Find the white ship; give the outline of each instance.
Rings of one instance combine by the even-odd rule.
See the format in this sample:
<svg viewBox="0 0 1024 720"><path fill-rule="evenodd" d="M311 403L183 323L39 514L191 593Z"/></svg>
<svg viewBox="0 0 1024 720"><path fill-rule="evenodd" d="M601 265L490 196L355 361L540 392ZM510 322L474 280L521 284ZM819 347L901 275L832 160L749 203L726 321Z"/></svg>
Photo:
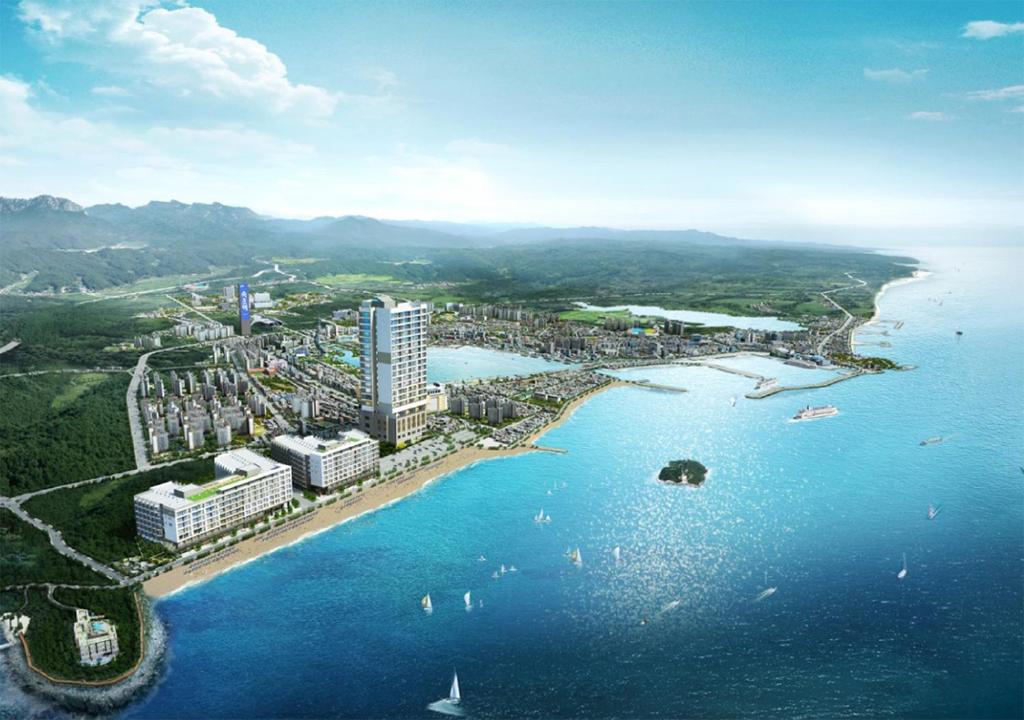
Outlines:
<svg viewBox="0 0 1024 720"><path fill-rule="evenodd" d="M835 406L829 405L814 407L808 406L798 411L791 420L795 421L814 420L833 416L838 414L838 410Z"/></svg>
<svg viewBox="0 0 1024 720"><path fill-rule="evenodd" d="M778 383L777 379L773 378L764 378L758 382L755 387L755 390L766 390L776 386Z"/></svg>

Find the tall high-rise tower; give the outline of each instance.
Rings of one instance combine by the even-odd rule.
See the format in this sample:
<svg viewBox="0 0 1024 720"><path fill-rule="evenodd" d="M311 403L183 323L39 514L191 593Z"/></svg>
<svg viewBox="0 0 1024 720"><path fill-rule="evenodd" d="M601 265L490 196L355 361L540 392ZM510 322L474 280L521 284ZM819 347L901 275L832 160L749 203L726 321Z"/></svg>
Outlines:
<svg viewBox="0 0 1024 720"><path fill-rule="evenodd" d="M379 439L399 445L416 441L425 429L427 400L426 388L427 347L430 305L424 302L397 302L386 295L362 302L359 313L359 335L361 350L360 420L362 428Z"/></svg>

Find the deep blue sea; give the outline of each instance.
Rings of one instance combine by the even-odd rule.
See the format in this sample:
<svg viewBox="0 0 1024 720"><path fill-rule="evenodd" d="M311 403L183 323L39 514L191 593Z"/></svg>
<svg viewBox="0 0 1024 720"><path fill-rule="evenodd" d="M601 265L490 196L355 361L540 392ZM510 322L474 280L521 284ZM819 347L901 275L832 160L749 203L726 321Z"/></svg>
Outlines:
<svg viewBox="0 0 1024 720"><path fill-rule="evenodd" d="M634 388L613 389L591 400L541 442L568 450L566 455L539 453L481 463L444 479L400 503L287 548L158 602L172 635L167 670L158 687L123 715L127 718L343 718L426 717L428 704L446 695L454 668L459 674L467 717L548 718L844 717L985 718L1022 716L1024 679L1024 298L1019 278L1022 250L915 249L931 277L891 289L881 301L881 318L906 324L870 327L865 338L889 328L891 349L868 348L918 368L855 379L825 389L749 402L753 380L705 368L643 369L628 374L687 387L686 395ZM689 456L712 470L700 489L663 486L653 479L664 462ZM814 422L787 422L800 406L837 404L839 416ZM469 589L484 605L466 612L461 596ZM578 546L584 559L578 568L565 559L565 551ZM418 601L429 591L436 609L426 616ZM542 506L553 522L538 526L531 520ZM519 570L491 579L500 562ZM942 444L918 446L932 435L946 438ZM905 553L908 573L898 580ZM929 503L941 511L928 520Z"/></svg>

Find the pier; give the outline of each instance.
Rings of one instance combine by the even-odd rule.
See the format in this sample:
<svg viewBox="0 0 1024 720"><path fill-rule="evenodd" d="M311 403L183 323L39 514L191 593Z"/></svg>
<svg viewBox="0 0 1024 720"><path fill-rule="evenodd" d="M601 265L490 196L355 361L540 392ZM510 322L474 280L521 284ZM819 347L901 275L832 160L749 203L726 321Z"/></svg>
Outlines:
<svg viewBox="0 0 1024 720"><path fill-rule="evenodd" d="M534 450L538 451L551 453L558 454L567 454L568 450L561 448L532 444L529 447Z"/></svg>
<svg viewBox="0 0 1024 720"><path fill-rule="evenodd" d="M755 380L762 381L766 379L765 377L757 373L740 369L730 367L714 363L706 362L693 363L699 365L717 370L742 376Z"/></svg>
<svg viewBox="0 0 1024 720"><path fill-rule="evenodd" d="M645 380L621 380L621 382L640 387L661 391L682 393L689 392L686 388L675 386L655 383Z"/></svg>

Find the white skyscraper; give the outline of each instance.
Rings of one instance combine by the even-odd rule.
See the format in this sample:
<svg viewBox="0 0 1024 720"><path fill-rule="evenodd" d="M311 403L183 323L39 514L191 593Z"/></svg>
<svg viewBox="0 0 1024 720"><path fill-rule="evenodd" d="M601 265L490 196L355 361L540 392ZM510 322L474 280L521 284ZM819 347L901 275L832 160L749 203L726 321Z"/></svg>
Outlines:
<svg viewBox="0 0 1024 720"><path fill-rule="evenodd" d="M362 429L378 438L397 445L413 442L419 438L425 428L427 400L426 391L427 347L430 304L423 302L397 302L386 295L362 303L359 314L359 335L361 348L360 367L361 373L360 414Z"/></svg>

